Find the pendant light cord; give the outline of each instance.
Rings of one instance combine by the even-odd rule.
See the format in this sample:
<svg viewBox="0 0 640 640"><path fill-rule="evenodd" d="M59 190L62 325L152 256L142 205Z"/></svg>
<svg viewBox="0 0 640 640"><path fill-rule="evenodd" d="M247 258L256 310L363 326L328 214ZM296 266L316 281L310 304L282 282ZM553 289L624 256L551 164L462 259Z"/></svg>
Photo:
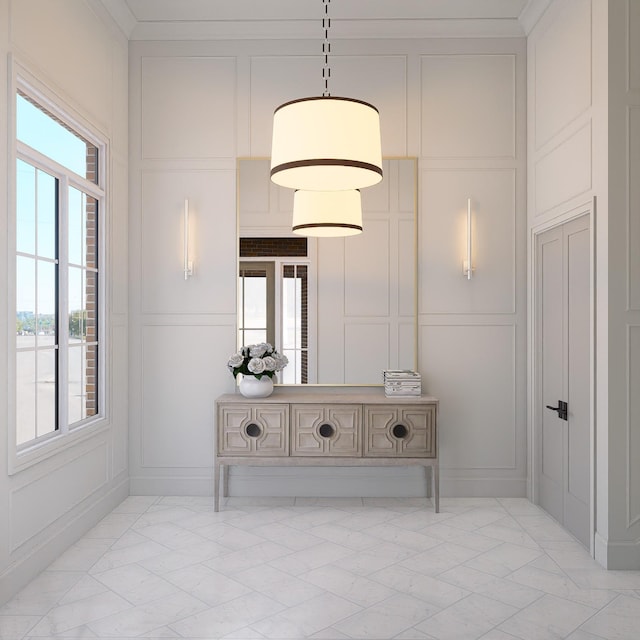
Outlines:
<svg viewBox="0 0 640 640"><path fill-rule="evenodd" d="M328 83L330 76L330 69L328 59L329 54L331 50L331 46L329 40L328 35L331 24L331 20L328 16L328 7L330 0L323 0L324 10L324 16L322 21L322 25L324 30L324 39L322 47L324 58L324 63L322 76L324 81L324 88L323 97L330 97L330 91L329 93Z"/></svg>

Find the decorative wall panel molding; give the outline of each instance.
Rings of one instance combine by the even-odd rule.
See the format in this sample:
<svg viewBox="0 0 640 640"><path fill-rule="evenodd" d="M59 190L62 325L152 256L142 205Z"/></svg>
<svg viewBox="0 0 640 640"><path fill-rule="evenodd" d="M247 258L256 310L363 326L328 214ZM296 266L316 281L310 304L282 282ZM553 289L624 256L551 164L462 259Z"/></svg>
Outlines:
<svg viewBox="0 0 640 640"><path fill-rule="evenodd" d="M627 383L627 441L626 445L627 457L626 463L627 467L627 524L629 528L637 526L640 522L640 469L637 462L640 457L640 400L638 396L638 389L640 389L640 325L627 326L627 352L628 356Z"/></svg>
<svg viewBox="0 0 640 640"><path fill-rule="evenodd" d="M420 186L422 216L419 231L419 287L420 313L511 314L515 312L516 272L516 171L511 169L495 170L434 170L422 170ZM472 236L474 275L470 281L463 276L463 264L466 254L466 226L467 200L470 196L472 200Z"/></svg>
<svg viewBox="0 0 640 640"><path fill-rule="evenodd" d="M236 247L234 242L220 241L220 237L233 237L235 233L235 175L233 171L148 171L142 171L142 206L141 221L143 232L141 236L139 256L142 278L142 292L141 309L142 313L221 314L235 313L235 277L220 278L221 274L234 273L236 262ZM183 215L185 198L189 198L190 254L194 262L194 275L185 282L183 268Z"/></svg>
<svg viewBox="0 0 640 640"><path fill-rule="evenodd" d="M536 160L534 165L535 215L539 216L555 208L566 204L574 198L585 195L592 187L592 129L590 119L585 125L567 139L563 140L547 153Z"/></svg>
<svg viewBox="0 0 640 640"><path fill-rule="evenodd" d="M110 398L120 400L110 402L111 410L112 434L112 472L114 477L128 470L128 457L129 443L128 416L129 404L123 400L129 398L129 370L128 347L128 325L118 325L112 322L111 341L111 376L110 385L111 391Z"/></svg>
<svg viewBox="0 0 640 640"><path fill-rule="evenodd" d="M213 465L213 389L228 388L230 375L226 367L227 353L220 354L220 345L235 345L235 327L209 326L156 325L142 327L142 344L141 367L142 373L140 466L180 469L209 468Z"/></svg>
<svg viewBox="0 0 640 640"><path fill-rule="evenodd" d="M141 155L146 159L234 157L236 148L235 139L237 106L236 101L236 58L195 57L143 57L141 61Z"/></svg>
<svg viewBox="0 0 640 640"><path fill-rule="evenodd" d="M628 31L627 36L627 45L628 49L627 53L628 67L628 91L635 91L640 90L640 3L635 0L626 0L628 18L626 22Z"/></svg>
<svg viewBox="0 0 640 640"><path fill-rule="evenodd" d="M56 466L40 472L37 476L14 488L9 492L10 514L10 552L14 551L68 513L84 500L109 482L108 444L102 441L97 443L91 448L80 446L68 457Z"/></svg>
<svg viewBox="0 0 640 640"><path fill-rule="evenodd" d="M515 158L515 135L515 56L491 54L459 55L430 55L421 57L421 155L427 158Z"/></svg>
<svg viewBox="0 0 640 640"><path fill-rule="evenodd" d="M534 112L535 150L539 150L563 129L591 106L591 2L583 0L564 0L556 3L544 17L540 28L534 37L534 92L535 108Z"/></svg>
<svg viewBox="0 0 640 640"><path fill-rule="evenodd" d="M519 443L524 431L524 425L517 412L517 407L522 407L518 398L519 370L517 366L516 327L509 324L473 325L428 325L420 327L421 363L420 367L423 377L423 391L440 399L440 452L442 467L448 469L517 470Z"/></svg>
<svg viewBox="0 0 640 640"><path fill-rule="evenodd" d="M628 220L627 239L628 243L627 254L628 288L628 310L640 311L640 182L637 178L640 174L640 105L628 107L628 190L627 212Z"/></svg>

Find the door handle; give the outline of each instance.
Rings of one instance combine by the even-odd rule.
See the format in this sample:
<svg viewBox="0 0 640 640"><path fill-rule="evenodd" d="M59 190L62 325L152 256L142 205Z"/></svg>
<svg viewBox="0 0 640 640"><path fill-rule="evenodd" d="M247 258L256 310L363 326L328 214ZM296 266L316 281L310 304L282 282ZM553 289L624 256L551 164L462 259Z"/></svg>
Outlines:
<svg viewBox="0 0 640 640"><path fill-rule="evenodd" d="M560 400L559 399L557 408L546 404L546 408L557 412L559 419L567 421L568 419L568 404Z"/></svg>

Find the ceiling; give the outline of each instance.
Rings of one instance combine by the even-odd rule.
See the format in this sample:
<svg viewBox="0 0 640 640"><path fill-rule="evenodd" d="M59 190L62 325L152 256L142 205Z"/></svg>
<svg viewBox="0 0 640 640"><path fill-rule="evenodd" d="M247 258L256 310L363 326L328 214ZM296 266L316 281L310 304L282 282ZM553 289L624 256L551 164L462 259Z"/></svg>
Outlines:
<svg viewBox="0 0 640 640"><path fill-rule="evenodd" d="M324 13L322 0L94 0L108 12L129 39L136 40L297 38L295 39L318 38L319 23ZM331 28L332 38L448 37L466 36L521 37L528 33L551 0L334 0L328 4L328 12L333 21Z"/></svg>

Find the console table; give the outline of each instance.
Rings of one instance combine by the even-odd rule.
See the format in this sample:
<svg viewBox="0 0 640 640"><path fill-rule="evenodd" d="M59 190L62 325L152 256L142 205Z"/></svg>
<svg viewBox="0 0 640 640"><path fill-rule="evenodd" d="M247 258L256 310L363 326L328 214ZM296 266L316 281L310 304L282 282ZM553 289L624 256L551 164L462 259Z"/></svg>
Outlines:
<svg viewBox="0 0 640 640"><path fill-rule="evenodd" d="M223 472L223 495L228 496L228 469L229 465L270 466L394 466L417 465L430 468L435 513L439 511L438 437L437 428L438 400L430 396L385 397L383 389L376 388L368 392L355 393L323 390L301 391L297 388L276 387L272 395L261 399L249 399L237 394L226 394L216 398L216 450L214 458L214 511L219 510L220 472Z"/></svg>

